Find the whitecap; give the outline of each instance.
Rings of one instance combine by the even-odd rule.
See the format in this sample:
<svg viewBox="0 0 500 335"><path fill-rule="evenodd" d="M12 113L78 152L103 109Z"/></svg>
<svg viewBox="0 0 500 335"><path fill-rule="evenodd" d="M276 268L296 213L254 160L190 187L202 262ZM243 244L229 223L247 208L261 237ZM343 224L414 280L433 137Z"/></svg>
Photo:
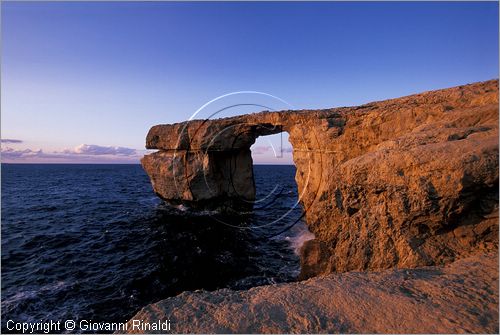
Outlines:
<svg viewBox="0 0 500 335"><path fill-rule="evenodd" d="M297 255L299 255L300 249L306 241L311 240L315 238L314 234L308 230L307 226L303 222L299 222L291 231L291 235L284 238L290 243L291 247Z"/></svg>

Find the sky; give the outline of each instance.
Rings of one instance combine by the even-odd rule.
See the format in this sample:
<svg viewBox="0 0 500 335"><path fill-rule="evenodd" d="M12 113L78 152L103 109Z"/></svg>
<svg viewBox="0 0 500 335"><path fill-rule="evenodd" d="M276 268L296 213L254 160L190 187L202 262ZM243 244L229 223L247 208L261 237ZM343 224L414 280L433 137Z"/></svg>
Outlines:
<svg viewBox="0 0 500 335"><path fill-rule="evenodd" d="M498 2L347 3L343 2L289 3L254 3L62 2L1 2L1 114L2 162L135 163L145 154L144 146L146 133L152 125L185 121L190 118L204 118L222 109L218 117L268 110L325 108L354 105L474 82L498 78ZM258 138L252 149L254 163L291 164L293 153L285 134ZM260 105L235 108L226 107L242 103Z"/></svg>

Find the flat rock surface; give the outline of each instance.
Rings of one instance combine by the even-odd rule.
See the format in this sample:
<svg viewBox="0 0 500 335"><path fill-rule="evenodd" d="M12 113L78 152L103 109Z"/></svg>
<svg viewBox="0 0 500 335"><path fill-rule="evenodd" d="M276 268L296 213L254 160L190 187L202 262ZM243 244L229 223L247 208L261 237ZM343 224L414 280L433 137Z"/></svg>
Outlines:
<svg viewBox="0 0 500 335"><path fill-rule="evenodd" d="M461 333L499 333L498 287L498 253L485 253L465 258L443 267L433 266L411 269L396 269L377 272L352 272L332 274L300 282L257 287L246 291L235 291L224 289L213 292L200 291L183 293L143 308L133 319L152 322L170 319L172 333ZM134 332L130 323L127 331Z"/></svg>

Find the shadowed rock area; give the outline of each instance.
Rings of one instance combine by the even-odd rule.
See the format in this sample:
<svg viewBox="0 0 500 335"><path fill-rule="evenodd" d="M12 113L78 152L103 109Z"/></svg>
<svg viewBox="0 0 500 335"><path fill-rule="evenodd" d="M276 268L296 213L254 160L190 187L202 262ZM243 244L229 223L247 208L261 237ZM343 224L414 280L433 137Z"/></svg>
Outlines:
<svg viewBox="0 0 500 335"><path fill-rule="evenodd" d="M408 270L386 270L382 272L353 272L330 275L296 283L257 287L246 291L233 291L226 289L210 292L203 291L187 292L145 307L133 319L155 322L159 320L170 320L172 333L431 333L498 333L498 254L487 254L463 259L444 267L426 267ZM135 332L130 321L128 331Z"/></svg>

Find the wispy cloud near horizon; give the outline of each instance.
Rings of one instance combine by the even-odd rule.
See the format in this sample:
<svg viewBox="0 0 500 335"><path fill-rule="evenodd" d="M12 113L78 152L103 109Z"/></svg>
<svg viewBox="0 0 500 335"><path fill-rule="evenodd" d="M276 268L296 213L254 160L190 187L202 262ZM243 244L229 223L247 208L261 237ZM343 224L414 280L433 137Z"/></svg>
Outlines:
<svg viewBox="0 0 500 335"><path fill-rule="evenodd" d="M252 154L259 155L265 154L271 150L271 146L256 146L251 148Z"/></svg>
<svg viewBox="0 0 500 335"><path fill-rule="evenodd" d="M123 147L108 146L90 145L86 144L82 144L72 149L67 149L62 152L67 154L88 155L110 155L129 156L137 155L137 151L134 149Z"/></svg>
<svg viewBox="0 0 500 335"><path fill-rule="evenodd" d="M1 139L0 142L3 143L10 144L14 144L23 143L23 141L22 140L14 139Z"/></svg>
<svg viewBox="0 0 500 335"><path fill-rule="evenodd" d="M1 158L2 162L53 163L138 163L141 155L136 149L121 147L82 144L72 149L66 149L60 152L56 151L52 152L45 152L41 149L16 149L2 145L1 152ZM5 142L8 143L21 143L19 142Z"/></svg>
<svg viewBox="0 0 500 335"><path fill-rule="evenodd" d="M262 155L268 153L273 153L277 155L281 153L292 153L294 148L290 147L285 147L282 149L279 147L276 148L276 151L274 151L272 146L255 146L251 148L252 154L258 155Z"/></svg>

